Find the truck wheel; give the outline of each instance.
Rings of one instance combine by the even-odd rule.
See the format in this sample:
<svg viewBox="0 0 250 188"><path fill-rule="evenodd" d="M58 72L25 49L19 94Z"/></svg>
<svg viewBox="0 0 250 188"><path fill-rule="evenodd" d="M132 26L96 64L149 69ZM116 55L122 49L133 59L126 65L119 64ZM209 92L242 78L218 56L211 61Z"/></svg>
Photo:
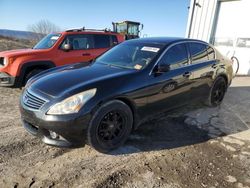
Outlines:
<svg viewBox="0 0 250 188"><path fill-rule="evenodd" d="M30 78L43 71L45 70L43 69L38 68L34 69L27 73L24 79L24 85L27 83Z"/></svg>
<svg viewBox="0 0 250 188"><path fill-rule="evenodd" d="M97 110L92 119L88 128L87 134L88 144L98 151L104 153L106 153L119 147L125 142L129 135L132 129L133 121L133 115L131 110L126 104L121 101L117 100L112 101L108 102L103 105Z"/></svg>
<svg viewBox="0 0 250 188"><path fill-rule="evenodd" d="M207 105L213 107L218 106L222 103L225 93L227 89L227 87L225 79L223 77L219 76L220 77L216 78L210 91L209 97L207 101Z"/></svg>

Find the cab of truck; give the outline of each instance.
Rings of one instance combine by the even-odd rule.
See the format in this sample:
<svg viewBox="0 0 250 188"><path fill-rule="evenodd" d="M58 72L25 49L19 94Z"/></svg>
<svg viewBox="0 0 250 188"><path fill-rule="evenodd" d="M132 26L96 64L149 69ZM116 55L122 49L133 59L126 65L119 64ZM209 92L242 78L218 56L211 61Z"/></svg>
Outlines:
<svg viewBox="0 0 250 188"><path fill-rule="evenodd" d="M113 27L113 31L119 33L123 34L126 40L139 38L141 33L141 31L143 28L143 24L139 23L141 22L127 21L122 21L120 22L112 22Z"/></svg>
<svg viewBox="0 0 250 188"><path fill-rule="evenodd" d="M21 87L33 76L43 71L54 67L77 63L81 62L86 64L112 47L119 43L123 42L125 40L124 35L114 32L106 30L90 30L83 28L81 29L73 29L58 33L53 33L46 36L40 41L31 49L15 50L6 51L0 52L0 86L17 87Z"/></svg>

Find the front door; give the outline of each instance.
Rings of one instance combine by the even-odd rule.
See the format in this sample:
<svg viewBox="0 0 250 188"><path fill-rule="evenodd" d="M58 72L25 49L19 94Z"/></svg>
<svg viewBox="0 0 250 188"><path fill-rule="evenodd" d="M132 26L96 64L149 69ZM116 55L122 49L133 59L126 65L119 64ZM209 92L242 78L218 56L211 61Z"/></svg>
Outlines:
<svg viewBox="0 0 250 188"><path fill-rule="evenodd" d="M75 35L70 35L66 36L63 42L60 47L58 54L57 63L57 65L62 65L75 63L84 62L88 62L93 59L100 55L106 51L110 48L110 37L109 35L87 34L73 34ZM62 47L65 44L70 44L72 48L71 50L67 51L63 50Z"/></svg>
<svg viewBox="0 0 250 188"><path fill-rule="evenodd" d="M163 56L160 60L158 64L169 64L170 70L166 72L160 73L152 73L149 79L148 96L147 100L148 104L149 114L153 114L155 112L160 112L168 110L175 107L180 106L186 103L190 100L190 94L192 83L191 76L192 68L189 63L189 61L186 44L182 42L181 44L177 44L169 49Z"/></svg>

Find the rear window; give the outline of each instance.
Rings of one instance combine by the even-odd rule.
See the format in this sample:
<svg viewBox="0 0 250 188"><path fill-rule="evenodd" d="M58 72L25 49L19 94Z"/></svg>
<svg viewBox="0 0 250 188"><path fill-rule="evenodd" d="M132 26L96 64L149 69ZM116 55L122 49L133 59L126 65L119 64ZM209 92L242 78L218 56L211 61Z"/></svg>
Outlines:
<svg viewBox="0 0 250 188"><path fill-rule="evenodd" d="M208 54L208 59L211 60L215 59L215 53L214 49L209 46L207 50Z"/></svg>
<svg viewBox="0 0 250 188"><path fill-rule="evenodd" d="M95 48L109 48L111 46L110 41L110 36L108 35L94 35L94 38Z"/></svg>
<svg viewBox="0 0 250 188"><path fill-rule="evenodd" d="M209 60L208 59L208 57L207 50L208 46L204 44L198 43L189 43L190 55L191 55L192 63L194 64L199 63L205 61Z"/></svg>

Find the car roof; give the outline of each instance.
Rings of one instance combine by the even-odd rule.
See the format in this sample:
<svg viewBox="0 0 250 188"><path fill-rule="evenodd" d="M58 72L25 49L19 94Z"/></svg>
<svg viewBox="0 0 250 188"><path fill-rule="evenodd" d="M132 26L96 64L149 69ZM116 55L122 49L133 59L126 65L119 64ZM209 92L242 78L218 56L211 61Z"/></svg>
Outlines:
<svg viewBox="0 0 250 188"><path fill-rule="evenodd" d="M75 31L71 30L73 31L66 31L60 32L58 33L63 35L70 34L95 34L110 35L120 35L120 34L115 32L109 31L93 31L89 30L81 31Z"/></svg>
<svg viewBox="0 0 250 188"><path fill-rule="evenodd" d="M128 43L147 43L162 44L167 45L178 42L182 42L183 40L183 42L187 41L200 42L207 43L205 42L200 40L194 39L183 38L175 37L150 37L146 38L143 38L133 39L125 42Z"/></svg>

